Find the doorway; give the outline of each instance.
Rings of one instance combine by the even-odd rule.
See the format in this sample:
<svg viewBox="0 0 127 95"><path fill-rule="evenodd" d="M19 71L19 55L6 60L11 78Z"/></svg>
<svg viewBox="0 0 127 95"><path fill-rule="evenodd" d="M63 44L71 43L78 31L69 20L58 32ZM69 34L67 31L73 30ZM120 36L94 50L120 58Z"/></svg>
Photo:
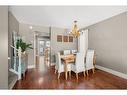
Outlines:
<svg viewBox="0 0 127 95"><path fill-rule="evenodd" d="M44 38L41 40L42 39L38 40L38 52L39 58L43 58L45 64L48 66L50 65L50 43L49 39L44 39Z"/></svg>
<svg viewBox="0 0 127 95"><path fill-rule="evenodd" d="M36 38L35 43L35 56L36 54L35 59L35 64L36 68L40 68L38 69L43 70L46 68L44 68L45 66L48 67L50 66L50 37L48 36L44 36L44 33L43 35L37 34L36 33L35 40Z"/></svg>

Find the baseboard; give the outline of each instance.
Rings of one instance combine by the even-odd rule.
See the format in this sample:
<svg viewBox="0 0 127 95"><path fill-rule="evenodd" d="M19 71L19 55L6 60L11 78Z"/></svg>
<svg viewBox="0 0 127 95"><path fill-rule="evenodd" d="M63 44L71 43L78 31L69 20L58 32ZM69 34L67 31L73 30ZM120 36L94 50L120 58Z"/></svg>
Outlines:
<svg viewBox="0 0 127 95"><path fill-rule="evenodd" d="M104 71L112 74L122 78L127 79L127 74L122 73L108 68L106 68L102 66L96 65L96 68Z"/></svg>
<svg viewBox="0 0 127 95"><path fill-rule="evenodd" d="M28 65L28 69L36 68L35 67L35 65Z"/></svg>

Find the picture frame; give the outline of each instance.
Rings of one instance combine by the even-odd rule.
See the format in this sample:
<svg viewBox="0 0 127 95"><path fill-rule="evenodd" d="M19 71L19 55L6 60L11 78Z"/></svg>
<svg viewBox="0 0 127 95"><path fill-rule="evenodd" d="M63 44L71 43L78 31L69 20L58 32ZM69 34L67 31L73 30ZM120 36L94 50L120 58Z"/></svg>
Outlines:
<svg viewBox="0 0 127 95"><path fill-rule="evenodd" d="M63 40L64 42L68 42L68 36L63 36Z"/></svg>
<svg viewBox="0 0 127 95"><path fill-rule="evenodd" d="M57 35L57 42L62 42L62 35Z"/></svg>
<svg viewBox="0 0 127 95"><path fill-rule="evenodd" d="M69 42L73 42L73 36L69 36Z"/></svg>

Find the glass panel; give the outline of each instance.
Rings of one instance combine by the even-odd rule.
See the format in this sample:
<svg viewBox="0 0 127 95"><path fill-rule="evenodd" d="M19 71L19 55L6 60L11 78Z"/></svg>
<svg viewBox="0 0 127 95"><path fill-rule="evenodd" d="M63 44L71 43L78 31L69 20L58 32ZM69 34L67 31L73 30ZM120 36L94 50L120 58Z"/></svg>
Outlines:
<svg viewBox="0 0 127 95"><path fill-rule="evenodd" d="M45 42L41 40L39 42L39 55L43 55L44 53L44 48Z"/></svg>

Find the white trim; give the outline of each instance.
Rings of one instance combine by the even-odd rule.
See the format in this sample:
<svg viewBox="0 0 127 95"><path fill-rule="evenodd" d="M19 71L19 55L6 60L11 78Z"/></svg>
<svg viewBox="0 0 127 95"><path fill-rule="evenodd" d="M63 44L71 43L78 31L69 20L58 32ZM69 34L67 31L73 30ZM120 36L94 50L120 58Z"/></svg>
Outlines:
<svg viewBox="0 0 127 95"><path fill-rule="evenodd" d="M106 68L102 66L96 65L96 69L97 67L99 69L107 72L115 75L122 78L127 79L127 74L122 73L108 68Z"/></svg>
<svg viewBox="0 0 127 95"><path fill-rule="evenodd" d="M34 33L34 50L33 48L34 52L34 65L36 65L36 36L37 36L35 32ZM29 66L28 65L28 67L29 67Z"/></svg>
<svg viewBox="0 0 127 95"><path fill-rule="evenodd" d="M35 67L35 65L28 65L28 69L36 68Z"/></svg>
<svg viewBox="0 0 127 95"><path fill-rule="evenodd" d="M8 70L18 75L18 72L12 69L10 69Z"/></svg>

